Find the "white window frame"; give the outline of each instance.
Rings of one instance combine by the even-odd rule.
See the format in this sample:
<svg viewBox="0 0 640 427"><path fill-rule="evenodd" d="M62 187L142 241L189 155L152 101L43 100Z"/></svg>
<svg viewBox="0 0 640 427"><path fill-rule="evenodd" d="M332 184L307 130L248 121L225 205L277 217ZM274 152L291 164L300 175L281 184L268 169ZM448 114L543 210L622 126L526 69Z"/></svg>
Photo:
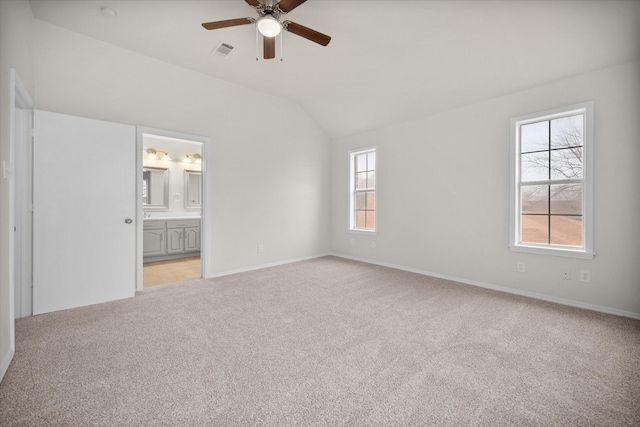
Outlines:
<svg viewBox="0 0 640 427"><path fill-rule="evenodd" d="M510 133L511 137L510 152L510 220L509 247L511 251L587 259L592 259L595 254L593 250L593 148L594 106L593 101L563 107L510 118ZM576 248L559 245L527 243L521 242L520 152L520 129L522 125L579 114L583 114L583 173L582 228L583 244L582 248Z"/></svg>
<svg viewBox="0 0 640 427"><path fill-rule="evenodd" d="M373 146L349 151L349 179L350 183L349 190L349 231L353 233L359 233L369 235L373 235L377 234L379 221L378 214L378 191L379 187L378 182L378 154L376 146ZM374 191L375 193L374 207L375 217L375 229L366 229L356 228L356 220L355 197L356 188L355 175L355 159L357 155L373 152L376 154L375 159L375 170L376 174Z"/></svg>

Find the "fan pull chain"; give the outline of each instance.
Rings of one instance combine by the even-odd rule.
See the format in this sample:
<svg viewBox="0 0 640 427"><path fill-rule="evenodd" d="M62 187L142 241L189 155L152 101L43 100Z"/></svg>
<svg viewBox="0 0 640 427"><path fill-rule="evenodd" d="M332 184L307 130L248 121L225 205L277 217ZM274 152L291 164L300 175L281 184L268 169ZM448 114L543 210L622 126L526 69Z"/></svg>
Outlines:
<svg viewBox="0 0 640 427"><path fill-rule="evenodd" d="M259 31L257 27L257 25L255 25L256 39L256 44L255 42L256 48L256 61L259 61Z"/></svg>
<svg viewBox="0 0 640 427"><path fill-rule="evenodd" d="M280 60L282 63L283 59L283 31L281 31L279 35L280 47Z"/></svg>

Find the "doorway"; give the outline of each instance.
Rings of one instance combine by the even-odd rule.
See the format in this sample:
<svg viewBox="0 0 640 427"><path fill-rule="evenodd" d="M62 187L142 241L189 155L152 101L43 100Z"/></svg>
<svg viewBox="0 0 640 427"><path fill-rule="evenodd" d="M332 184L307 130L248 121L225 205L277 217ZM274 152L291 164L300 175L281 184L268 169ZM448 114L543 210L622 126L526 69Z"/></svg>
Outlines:
<svg viewBox="0 0 640 427"><path fill-rule="evenodd" d="M138 255L139 277L137 290L163 284L205 277L205 235L205 188L206 166L205 162L208 138L170 131L148 128L138 128L139 178L139 230L140 234Z"/></svg>

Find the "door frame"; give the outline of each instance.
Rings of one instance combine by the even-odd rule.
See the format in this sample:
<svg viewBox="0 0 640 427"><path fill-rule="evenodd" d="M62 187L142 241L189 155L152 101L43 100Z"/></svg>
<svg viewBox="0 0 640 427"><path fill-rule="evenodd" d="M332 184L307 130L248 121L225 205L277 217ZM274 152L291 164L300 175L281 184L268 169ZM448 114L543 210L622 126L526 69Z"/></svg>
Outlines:
<svg viewBox="0 0 640 427"><path fill-rule="evenodd" d="M136 230L136 291L143 291L143 231L144 211L142 203L143 135L147 134L195 142L202 144L202 159L201 168L202 180L201 225L200 252L201 278L208 277L208 267L209 227L208 213L210 208L210 199L208 195L209 169L208 164L210 145L210 138L204 136L144 126L136 126L136 191L137 195Z"/></svg>
<svg viewBox="0 0 640 427"><path fill-rule="evenodd" d="M2 180L8 180L8 192L0 194L0 202L6 203L6 210L8 221L2 223L0 231L0 252L6 251L7 258L6 268L0 269L0 283L8 284L8 298L0 301L0 324L8 325L8 331L4 330L0 332L0 341L6 338L8 343L2 342L2 348L7 348L6 352L0 355L0 380L1 382L15 353L15 345L16 285L14 277L14 256L22 256L15 253L15 241L14 224L16 211L15 182L15 160L14 156L16 144L15 114L22 110L29 110L34 108L33 99L14 67L10 69L9 117L9 154L7 159L2 160L0 178ZM26 135L30 136L30 129Z"/></svg>
<svg viewBox="0 0 640 427"><path fill-rule="evenodd" d="M13 255L12 265L13 269L12 281L14 310L13 319L32 315L32 239L33 223L32 219L33 207L32 177L33 173L33 113L34 103L29 93L15 69L11 69L12 88L14 101L11 112L11 146L12 182L11 209L13 214L12 229L13 238L11 251Z"/></svg>

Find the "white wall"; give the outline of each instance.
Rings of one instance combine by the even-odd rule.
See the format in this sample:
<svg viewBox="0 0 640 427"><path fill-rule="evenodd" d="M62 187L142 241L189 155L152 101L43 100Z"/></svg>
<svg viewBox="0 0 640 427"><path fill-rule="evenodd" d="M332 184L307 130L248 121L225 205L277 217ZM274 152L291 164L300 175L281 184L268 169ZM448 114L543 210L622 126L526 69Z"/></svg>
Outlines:
<svg viewBox="0 0 640 427"><path fill-rule="evenodd" d="M0 1L0 168L3 161L12 162L13 155L11 151L11 110L14 104L12 96L11 68L14 68L30 94L34 96L33 71L33 19L29 3L25 1L12 1ZM13 219L14 203L12 191L13 178L5 179L0 174L0 380L3 376L14 350L13 287Z"/></svg>
<svg viewBox="0 0 640 427"><path fill-rule="evenodd" d="M335 253L501 287L548 296L640 315L640 202L640 145L637 140L640 133L640 64L635 62L571 78L470 106L334 141L332 145L332 249ZM508 248L509 178L509 117L572 104L589 100L595 100L594 223L595 257L592 261L509 252ZM348 232L348 150L372 145L378 146L378 235L365 236ZM580 283L578 274L581 269L591 270L591 283ZM564 268L572 270L572 281L560 280L560 274ZM526 262L526 273L516 273L516 261ZM370 241L376 241L376 249L371 248Z"/></svg>
<svg viewBox="0 0 640 427"><path fill-rule="evenodd" d="M258 265L320 254L329 251L329 211L328 140L316 125L296 104L244 88L154 59L36 20L36 89L38 93L37 108L41 109L123 123L165 129L210 137L212 143L207 164L211 173L208 185L212 209L207 213L210 221L207 271L214 274ZM264 253L257 253L257 244L264 245Z"/></svg>

